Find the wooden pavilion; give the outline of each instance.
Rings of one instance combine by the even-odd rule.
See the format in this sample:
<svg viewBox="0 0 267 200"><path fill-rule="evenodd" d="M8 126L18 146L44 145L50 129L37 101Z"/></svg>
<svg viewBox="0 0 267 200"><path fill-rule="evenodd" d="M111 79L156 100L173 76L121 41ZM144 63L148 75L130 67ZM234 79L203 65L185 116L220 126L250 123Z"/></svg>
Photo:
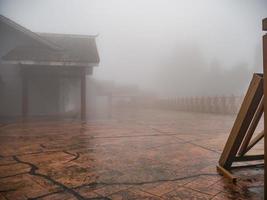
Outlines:
<svg viewBox="0 0 267 200"><path fill-rule="evenodd" d="M80 110L80 116L82 120L86 120L86 85L87 75L93 74L93 67L98 65L99 58L95 40L95 36L46 33L36 33L31 31L9 19L0 15L0 33L1 37L0 41L1 47L0 55L1 59L0 70L0 77L1 82L4 87L0 87L2 91L0 93L2 101L0 107L1 115L12 115L16 116L21 114L24 118L37 115L64 115L69 111ZM77 96L81 97L77 103Z"/></svg>

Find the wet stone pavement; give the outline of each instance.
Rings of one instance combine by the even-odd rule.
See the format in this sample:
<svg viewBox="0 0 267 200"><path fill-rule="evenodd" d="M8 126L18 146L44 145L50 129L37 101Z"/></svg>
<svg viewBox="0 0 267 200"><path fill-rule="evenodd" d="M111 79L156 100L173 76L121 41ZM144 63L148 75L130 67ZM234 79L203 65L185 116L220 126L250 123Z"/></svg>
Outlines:
<svg viewBox="0 0 267 200"><path fill-rule="evenodd" d="M199 114L170 111L148 110L128 111L115 114L111 120L96 120L83 123L76 121L48 121L42 120L1 124L0 129L0 200L34 199L47 200L93 199L138 200L147 199L151 200L170 199L199 199L203 200L210 199L218 200L231 199L263 199L263 167L259 165L253 168L238 169L234 172L239 178L237 184L231 184L224 178L217 174L216 165L234 120L234 116L228 115ZM255 147L254 152L262 152L263 147L262 143Z"/></svg>

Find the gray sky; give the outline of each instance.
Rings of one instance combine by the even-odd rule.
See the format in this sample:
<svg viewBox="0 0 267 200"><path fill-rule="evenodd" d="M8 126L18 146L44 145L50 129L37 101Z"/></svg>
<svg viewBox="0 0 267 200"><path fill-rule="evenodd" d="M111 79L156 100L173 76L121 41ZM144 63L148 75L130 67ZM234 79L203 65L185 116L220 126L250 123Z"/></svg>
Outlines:
<svg viewBox="0 0 267 200"><path fill-rule="evenodd" d="M261 26L261 19L267 16L267 0L203 0L199 1L193 0L0 0L0 13L12 19L33 31L80 34L98 34L97 42L101 60L100 66L95 71L94 76L100 79L115 80L124 83L137 84L145 88L158 88L162 86L163 91L166 80L187 77L188 73L208 73L217 68L213 64L220 65L220 70L230 70L244 63L244 70L258 68L261 63ZM174 91L178 84L186 83L186 78L182 82L170 82L168 87L174 86L169 91ZM204 89L191 90L190 94L198 93L195 91ZM181 88L181 94L186 94L186 90ZM192 87L198 82L194 82L187 87ZM204 75L203 82L208 77ZM190 63L191 58L196 61Z"/></svg>

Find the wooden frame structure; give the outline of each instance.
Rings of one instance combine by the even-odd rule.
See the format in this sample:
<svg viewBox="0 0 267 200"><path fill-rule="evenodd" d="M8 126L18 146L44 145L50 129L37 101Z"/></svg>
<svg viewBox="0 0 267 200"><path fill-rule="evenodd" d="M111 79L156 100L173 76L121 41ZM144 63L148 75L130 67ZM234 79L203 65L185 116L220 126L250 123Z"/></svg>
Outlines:
<svg viewBox="0 0 267 200"><path fill-rule="evenodd" d="M260 141L263 137L263 132L259 133L257 136L252 139L252 137L260 119L262 116L264 108L263 103L263 74L254 74L245 97L242 104L229 136L219 161L219 165L217 167L219 173L224 175L229 178L234 182L236 181L236 177L231 174L230 170L234 162L240 162L249 161L260 160L264 159L264 155L246 155L247 152Z"/></svg>
<svg viewBox="0 0 267 200"><path fill-rule="evenodd" d="M264 160L264 164L265 163L267 163L267 154L267 137L265 137L265 130L267 130L267 98L263 98L267 96L267 81L263 81L267 79L267 33L263 37L263 74L254 74L251 82L238 114L231 131L223 151L221 155L217 169L219 173L229 178L232 182L236 182L236 178L230 171L234 162L252 161L259 160ZM264 155L246 155L249 150L259 142L264 137ZM264 112L264 130L257 135L252 139L252 137L260 119L262 116ZM267 165L265 164L264 167L264 187L265 199L267 199ZM262 23L263 31L267 31L267 18L265 18Z"/></svg>

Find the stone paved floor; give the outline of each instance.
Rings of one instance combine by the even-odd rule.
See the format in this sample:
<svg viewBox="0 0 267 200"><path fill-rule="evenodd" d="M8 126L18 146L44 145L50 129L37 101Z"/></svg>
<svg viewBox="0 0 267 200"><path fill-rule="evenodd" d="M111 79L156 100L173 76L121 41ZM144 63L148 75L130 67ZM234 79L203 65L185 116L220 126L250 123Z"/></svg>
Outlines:
<svg viewBox="0 0 267 200"><path fill-rule="evenodd" d="M25 123L16 123L2 124L0 128L0 200L7 199L11 200L22 199L62 200L79 199L112 199L119 200L134 199L138 200L147 199L151 200L170 199L212 199L216 200L229 199L263 199L263 166L247 169L242 169L234 172L241 178L236 185L231 184L216 173L215 167L234 120L234 116L186 113L172 111L142 110L134 111L129 111L115 114L111 120L104 120L92 121L82 124L76 121L33 121ZM261 152L263 147L260 143L254 151Z"/></svg>

